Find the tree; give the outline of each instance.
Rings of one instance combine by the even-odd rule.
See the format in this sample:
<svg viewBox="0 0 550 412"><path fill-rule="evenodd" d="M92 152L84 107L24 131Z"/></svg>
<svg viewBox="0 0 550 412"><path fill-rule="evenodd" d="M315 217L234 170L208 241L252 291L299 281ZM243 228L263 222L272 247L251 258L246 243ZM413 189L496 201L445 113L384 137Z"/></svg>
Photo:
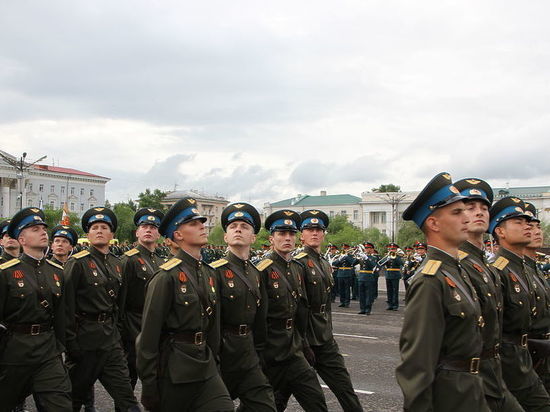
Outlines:
<svg viewBox="0 0 550 412"><path fill-rule="evenodd" d="M330 220L327 230L327 235L325 239L326 243L330 243L339 246L344 243L351 244L357 244L363 241L364 237L364 233L347 220L347 216L343 215L339 215Z"/></svg>
<svg viewBox="0 0 550 412"><path fill-rule="evenodd" d="M397 235L397 243L403 248L407 246L411 246L417 242L425 242L425 237L423 233L417 226L413 221L407 221L402 223L401 227Z"/></svg>
<svg viewBox="0 0 550 412"><path fill-rule="evenodd" d="M384 184L380 185L378 188L374 188L373 187L372 192L377 192L381 193L388 192L400 192L400 186L395 185L391 183L389 184Z"/></svg>
<svg viewBox="0 0 550 412"><path fill-rule="evenodd" d="M387 244L390 242L390 238L385 234L384 234L377 228L371 227L363 230L364 242L368 241L374 244L377 251L382 254L385 252Z"/></svg>
<svg viewBox="0 0 550 412"><path fill-rule="evenodd" d="M135 226L133 221L133 217L136 212L126 203L118 203L114 205L113 210L117 218L118 223L118 227L115 233L115 237L121 242L125 241L132 242L135 240Z"/></svg>
<svg viewBox="0 0 550 412"><path fill-rule="evenodd" d="M138 195L138 204L140 208L147 207L155 208L161 210L165 210L165 206L161 203L166 197L168 192L161 191L160 189L155 189L151 193L151 191L148 187L146 190Z"/></svg>
<svg viewBox="0 0 550 412"><path fill-rule="evenodd" d="M269 239L270 233L265 228L261 228L259 232L256 236L256 240L252 246L255 249L261 249L262 245L265 244L270 244Z"/></svg>
<svg viewBox="0 0 550 412"><path fill-rule="evenodd" d="M541 228L543 232L544 245L546 248L549 244L550 246L550 224L549 222L541 221Z"/></svg>
<svg viewBox="0 0 550 412"><path fill-rule="evenodd" d="M208 237L208 243L212 245L224 245L224 232L221 225L217 224L211 231Z"/></svg>

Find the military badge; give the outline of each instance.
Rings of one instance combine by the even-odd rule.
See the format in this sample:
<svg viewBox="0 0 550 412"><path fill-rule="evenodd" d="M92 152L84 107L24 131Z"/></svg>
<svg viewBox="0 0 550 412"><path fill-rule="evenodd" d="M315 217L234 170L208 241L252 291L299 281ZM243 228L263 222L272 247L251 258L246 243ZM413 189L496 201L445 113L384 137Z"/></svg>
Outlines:
<svg viewBox="0 0 550 412"><path fill-rule="evenodd" d="M270 275L271 279L279 279L280 277L279 273L275 271L272 271Z"/></svg>
<svg viewBox="0 0 550 412"><path fill-rule="evenodd" d="M316 218L312 218L311 221L311 223L315 224L319 223L319 220Z"/></svg>
<svg viewBox="0 0 550 412"><path fill-rule="evenodd" d="M469 195L473 195L482 196L481 191L480 191L476 189L470 189L469 193L471 194Z"/></svg>
<svg viewBox="0 0 550 412"><path fill-rule="evenodd" d="M480 180L472 179L466 179L466 182L471 183L469 184L475 185L479 184L481 182Z"/></svg>
<svg viewBox="0 0 550 412"><path fill-rule="evenodd" d="M182 293L186 293L187 292L187 288L186 285L181 285L180 289Z"/></svg>
<svg viewBox="0 0 550 412"><path fill-rule="evenodd" d="M39 213L40 210L36 208L32 208L31 211L34 213Z"/></svg>
<svg viewBox="0 0 550 412"><path fill-rule="evenodd" d="M56 285L58 287L60 287L60 284L58 275L54 273L53 277Z"/></svg>
<svg viewBox="0 0 550 412"><path fill-rule="evenodd" d="M115 266L116 272L120 274L121 273L121 269L119 265L117 265Z"/></svg>
<svg viewBox="0 0 550 412"><path fill-rule="evenodd" d="M458 293L458 292L455 291L454 295L454 299L458 301L461 301L461 297Z"/></svg>
<svg viewBox="0 0 550 412"><path fill-rule="evenodd" d="M520 203L521 201L521 199L513 197L510 199L516 203Z"/></svg>
<svg viewBox="0 0 550 412"><path fill-rule="evenodd" d="M445 277L445 280L448 285L452 288L456 288L456 283L454 281L447 277Z"/></svg>
<svg viewBox="0 0 550 412"><path fill-rule="evenodd" d="M510 272L509 275L512 281L514 282L518 282L518 280L514 273Z"/></svg>
<svg viewBox="0 0 550 412"><path fill-rule="evenodd" d="M97 267L94 261L90 260L89 263L89 267L93 270L97 269Z"/></svg>
<svg viewBox="0 0 550 412"><path fill-rule="evenodd" d="M236 217L240 217L244 216L244 213L242 212L236 212L234 216Z"/></svg>
<svg viewBox="0 0 550 412"><path fill-rule="evenodd" d="M17 281L19 282L17 283L20 288L24 287L24 283L23 280L19 280L21 281Z"/></svg>
<svg viewBox="0 0 550 412"><path fill-rule="evenodd" d="M234 281L233 280L229 280L228 282L228 286L231 288L232 288L236 285L234 285Z"/></svg>
<svg viewBox="0 0 550 412"><path fill-rule="evenodd" d="M179 281L183 283L187 281L187 274L186 276L185 272L181 271L179 273Z"/></svg>
<svg viewBox="0 0 550 412"><path fill-rule="evenodd" d="M15 270L12 275L14 279L22 279L24 278L24 274L22 270Z"/></svg>
<svg viewBox="0 0 550 412"><path fill-rule="evenodd" d="M314 268L314 262L310 259L308 259L307 263L308 267L313 268Z"/></svg>
<svg viewBox="0 0 550 412"><path fill-rule="evenodd" d="M460 194L460 192L455 186L451 185L450 187L449 185L449 190L454 193L456 194Z"/></svg>
<svg viewBox="0 0 550 412"><path fill-rule="evenodd" d="M196 202L196 200L191 198L188 198L188 202L192 204L195 204Z"/></svg>
<svg viewBox="0 0 550 412"><path fill-rule="evenodd" d="M286 219L285 221L284 219L284 224L287 225L292 225L292 220L288 219Z"/></svg>
<svg viewBox="0 0 550 412"><path fill-rule="evenodd" d="M279 288L279 283L278 282L274 282L273 285L274 288L277 289Z"/></svg>
<svg viewBox="0 0 550 412"><path fill-rule="evenodd" d="M485 283L488 283L489 280L486 274L482 274L484 275L482 276Z"/></svg>
<svg viewBox="0 0 550 412"><path fill-rule="evenodd" d="M309 213L313 215L315 215L319 213L319 211L317 210L311 210Z"/></svg>
<svg viewBox="0 0 550 412"><path fill-rule="evenodd" d="M234 277L234 273L231 271L233 270L227 269L224 274L225 274L225 278L229 279L233 279Z"/></svg>
<svg viewBox="0 0 550 412"><path fill-rule="evenodd" d="M233 206L238 209L242 208L243 206L244 208L244 204L234 204Z"/></svg>
<svg viewBox="0 0 550 412"><path fill-rule="evenodd" d="M451 175L447 173L446 173L441 176L448 180L451 180Z"/></svg>
<svg viewBox="0 0 550 412"><path fill-rule="evenodd" d="M214 280L214 278L210 277L209 278L209 284L211 288L211 290L214 294L215 293Z"/></svg>
<svg viewBox="0 0 550 412"><path fill-rule="evenodd" d="M292 216L294 213L295 212L287 211L282 212L287 216Z"/></svg>
<svg viewBox="0 0 550 412"><path fill-rule="evenodd" d="M475 263L474 262L473 266L478 272L482 273L484 272L482 267L479 265Z"/></svg>
<svg viewBox="0 0 550 412"><path fill-rule="evenodd" d="M520 288L519 284L515 283L514 285L514 289L516 293L520 293Z"/></svg>
<svg viewBox="0 0 550 412"><path fill-rule="evenodd" d="M195 208L193 208L192 211L193 213L198 214L199 214L199 210Z"/></svg>

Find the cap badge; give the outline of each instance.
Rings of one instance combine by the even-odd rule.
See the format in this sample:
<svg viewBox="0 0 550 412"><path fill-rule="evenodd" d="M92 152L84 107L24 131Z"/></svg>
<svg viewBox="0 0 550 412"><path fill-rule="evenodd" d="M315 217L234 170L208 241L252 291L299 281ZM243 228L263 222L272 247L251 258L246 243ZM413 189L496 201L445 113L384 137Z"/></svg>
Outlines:
<svg viewBox="0 0 550 412"><path fill-rule="evenodd" d="M520 203L522 201L518 198L513 197L510 199L516 203Z"/></svg>
<svg viewBox="0 0 550 412"><path fill-rule="evenodd" d="M234 204L233 206L238 209L242 208L243 206L244 208L244 204Z"/></svg>
<svg viewBox="0 0 550 412"><path fill-rule="evenodd" d="M516 206L515 211L520 212L524 212L522 208L521 207L517 207Z"/></svg>
<svg viewBox="0 0 550 412"><path fill-rule="evenodd" d="M33 219L37 221L40 221L41 220L40 216L35 216L37 215L33 216Z"/></svg>
<svg viewBox="0 0 550 412"><path fill-rule="evenodd" d="M63 230L59 232L61 234L66 235L69 233L67 231Z"/></svg>
<svg viewBox="0 0 550 412"><path fill-rule="evenodd" d="M312 218L311 221L314 225L315 224L319 223L319 220L316 218Z"/></svg>
<svg viewBox="0 0 550 412"><path fill-rule="evenodd" d="M468 184L476 185L480 183L482 181L475 179L467 179L466 182L470 183Z"/></svg>
<svg viewBox="0 0 550 412"><path fill-rule="evenodd" d="M309 212L313 215L315 215L319 213L320 212L316 210L312 210Z"/></svg>
<svg viewBox="0 0 550 412"><path fill-rule="evenodd" d="M525 211L525 215L526 214L531 217L534 217L534 214L530 211L526 210L528 211Z"/></svg>
<svg viewBox="0 0 550 412"><path fill-rule="evenodd" d="M459 194L460 193L456 187L452 185L449 188L450 191L456 194Z"/></svg>
<svg viewBox="0 0 550 412"><path fill-rule="evenodd" d="M451 180L451 175L447 173L446 173L441 176L448 180Z"/></svg>
<svg viewBox="0 0 550 412"><path fill-rule="evenodd" d="M102 214L95 215L95 218L98 219L103 219L104 217L104 215L103 214Z"/></svg>
<svg viewBox="0 0 550 412"><path fill-rule="evenodd" d="M284 224L287 225L292 225L292 220L288 219L286 219L285 221L284 219Z"/></svg>
<svg viewBox="0 0 550 412"><path fill-rule="evenodd" d="M471 189L470 191L470 195L476 195L480 196L482 195L480 191L476 189Z"/></svg>
<svg viewBox="0 0 550 412"><path fill-rule="evenodd" d="M196 214L200 214L199 213L198 209L194 208L191 210L191 211Z"/></svg>
<svg viewBox="0 0 550 412"><path fill-rule="evenodd" d="M196 200L191 198L188 199L189 203L194 204L196 203Z"/></svg>
<svg viewBox="0 0 550 412"><path fill-rule="evenodd" d="M292 216L294 213L295 212L289 211L284 211L283 213L287 216Z"/></svg>
<svg viewBox="0 0 550 412"><path fill-rule="evenodd" d="M39 213L39 209L35 208L33 208L30 210L34 213Z"/></svg>
<svg viewBox="0 0 550 412"><path fill-rule="evenodd" d="M104 210L104 208L100 207L98 208L94 208L94 210L99 212Z"/></svg>
<svg viewBox="0 0 550 412"><path fill-rule="evenodd" d="M148 219L146 220L153 221L155 220L155 216L150 215L146 218Z"/></svg>
<svg viewBox="0 0 550 412"><path fill-rule="evenodd" d="M240 212L236 212L234 216L236 217L240 217L244 216L244 213Z"/></svg>
<svg viewBox="0 0 550 412"><path fill-rule="evenodd" d="M157 210L155 209L149 208L147 210L151 213L153 213Z"/></svg>

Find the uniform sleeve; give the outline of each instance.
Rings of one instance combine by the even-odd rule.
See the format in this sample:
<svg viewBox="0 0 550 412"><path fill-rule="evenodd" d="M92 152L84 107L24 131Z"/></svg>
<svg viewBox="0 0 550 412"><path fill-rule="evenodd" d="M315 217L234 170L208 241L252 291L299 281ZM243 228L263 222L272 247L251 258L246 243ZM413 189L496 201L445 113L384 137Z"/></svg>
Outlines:
<svg viewBox="0 0 550 412"><path fill-rule="evenodd" d="M440 352L445 328L445 318L443 306L442 289L439 280L434 277L423 276L413 281L410 287L404 321L400 339L401 362L396 369L396 378L402 390L404 397L404 411L421 412L432 411L432 386Z"/></svg>
<svg viewBox="0 0 550 412"><path fill-rule="evenodd" d="M149 393L157 389L157 374L159 363L159 351L162 329L170 309L173 304L173 285L170 276L164 272L158 272L149 284L146 292L142 322L142 329L136 340L136 355L137 371L143 385L144 391Z"/></svg>
<svg viewBox="0 0 550 412"><path fill-rule="evenodd" d="M305 268L301 265L299 265L299 287L301 290L301 295L298 300L297 305L296 318L295 320L297 329L304 342L305 345L307 345L306 332L308 327L309 317L309 304L307 298L305 283Z"/></svg>
<svg viewBox="0 0 550 412"><path fill-rule="evenodd" d="M121 286L119 296L119 318L118 316L119 329L123 338L125 330L124 331L123 322L126 317L126 303L131 271L132 269L132 263L130 258L124 255L121 259Z"/></svg>
<svg viewBox="0 0 550 412"><path fill-rule="evenodd" d="M79 351L80 349L76 339L77 335L76 306L76 291L78 287L82 273L81 272L81 266L77 260L73 258L74 259L69 259L64 268L65 284L65 302L66 324L66 347L68 352Z"/></svg>
<svg viewBox="0 0 550 412"><path fill-rule="evenodd" d="M254 342L256 351L259 352L264 351L267 338L267 320L268 300L266 284L265 278L263 272L261 272L258 274L260 281L260 304L257 308L254 323Z"/></svg>
<svg viewBox="0 0 550 412"><path fill-rule="evenodd" d="M215 358L217 363L219 364L219 355L221 343L221 300L220 279L219 275L218 270L213 270L212 276L215 282L216 297L216 301L213 310L213 316L207 336L207 344L210 348Z"/></svg>
<svg viewBox="0 0 550 412"><path fill-rule="evenodd" d="M64 351L66 347L66 323L67 319L65 315L66 311L66 295L65 297L66 290L65 275L60 276L61 290L61 294L59 297L55 297L54 320L53 319L55 334L61 351Z"/></svg>

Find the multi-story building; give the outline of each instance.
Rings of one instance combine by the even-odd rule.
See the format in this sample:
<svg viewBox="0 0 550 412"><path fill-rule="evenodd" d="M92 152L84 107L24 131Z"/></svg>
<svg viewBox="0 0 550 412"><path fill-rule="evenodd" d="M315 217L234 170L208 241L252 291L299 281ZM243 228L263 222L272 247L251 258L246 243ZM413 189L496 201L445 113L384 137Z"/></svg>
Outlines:
<svg viewBox="0 0 550 412"><path fill-rule="evenodd" d="M327 195L327 191L321 191L319 196L304 195L299 194L295 197L271 203L264 203L264 214L266 216L278 210L286 209L290 209L300 213L309 209L318 209L324 212L331 218L340 215L345 215L351 223L360 228L363 228L363 217L361 211L361 198L353 195L347 194Z"/></svg>
<svg viewBox="0 0 550 412"><path fill-rule="evenodd" d="M191 197L197 200L197 208L203 216L207 217L207 220L205 224L209 234L213 227L220 223L221 214L223 210L229 203L229 201L220 196L203 193L196 190L189 190L187 191L177 191L169 192L161 203L168 208L184 197Z"/></svg>
<svg viewBox="0 0 550 412"><path fill-rule="evenodd" d="M55 209L62 209L66 203L69 210L81 216L88 208L105 204L105 186L109 178L74 169L37 164L24 168L23 174L0 157L0 216L4 218L11 216L20 208L34 206L42 208L47 207ZM5 152L1 153L6 157L13 160L17 160L15 157Z"/></svg>
<svg viewBox="0 0 550 412"><path fill-rule="evenodd" d="M493 188L495 201L507 196L515 196L534 205L537 209L539 218L547 222L550 222L550 186L537 186L533 187L522 187L500 188Z"/></svg>

